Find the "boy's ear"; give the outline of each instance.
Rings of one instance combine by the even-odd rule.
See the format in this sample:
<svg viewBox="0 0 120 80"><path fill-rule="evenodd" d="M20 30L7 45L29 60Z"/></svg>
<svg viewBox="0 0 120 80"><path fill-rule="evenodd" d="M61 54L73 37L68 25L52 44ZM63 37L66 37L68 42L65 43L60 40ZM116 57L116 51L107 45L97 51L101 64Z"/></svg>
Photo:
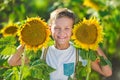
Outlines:
<svg viewBox="0 0 120 80"><path fill-rule="evenodd" d="M72 37L73 33L73 31L71 34Z"/></svg>
<svg viewBox="0 0 120 80"><path fill-rule="evenodd" d="M51 25L49 25L50 33L51 31Z"/></svg>
<svg viewBox="0 0 120 80"><path fill-rule="evenodd" d="M49 25L49 29L51 30L51 25Z"/></svg>

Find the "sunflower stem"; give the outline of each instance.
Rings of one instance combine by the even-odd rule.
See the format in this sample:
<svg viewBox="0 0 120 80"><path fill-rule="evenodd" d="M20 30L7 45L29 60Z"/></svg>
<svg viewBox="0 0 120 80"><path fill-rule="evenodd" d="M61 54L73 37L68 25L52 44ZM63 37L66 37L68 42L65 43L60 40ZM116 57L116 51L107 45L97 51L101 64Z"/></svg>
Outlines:
<svg viewBox="0 0 120 80"><path fill-rule="evenodd" d="M88 60L87 67L87 75L86 80L89 80L90 72L91 74L91 60L89 58L89 52L87 52L87 62Z"/></svg>
<svg viewBox="0 0 120 80"><path fill-rule="evenodd" d="M23 73L24 69L25 57L25 49L24 52L22 54L21 59L21 63L22 61L20 68L19 80L23 80Z"/></svg>
<svg viewBox="0 0 120 80"><path fill-rule="evenodd" d="M88 59L87 70L87 75L86 80L89 80L89 78L91 71L91 61L92 60Z"/></svg>

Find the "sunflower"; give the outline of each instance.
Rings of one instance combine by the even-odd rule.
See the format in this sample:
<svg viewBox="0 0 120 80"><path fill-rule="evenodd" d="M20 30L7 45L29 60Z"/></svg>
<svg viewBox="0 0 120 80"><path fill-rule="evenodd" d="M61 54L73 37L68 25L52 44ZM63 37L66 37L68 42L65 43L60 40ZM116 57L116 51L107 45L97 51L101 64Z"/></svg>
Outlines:
<svg viewBox="0 0 120 80"><path fill-rule="evenodd" d="M72 38L76 46L78 46L80 48L87 50L91 49L92 50L96 50L98 47L99 43L103 42L103 29L100 25L96 18L91 18L88 20L84 18L83 21L78 23L79 24L74 25L73 33Z"/></svg>
<svg viewBox="0 0 120 80"><path fill-rule="evenodd" d="M18 28L18 25L14 24L10 24L6 26L1 30L1 34L2 33L4 37L7 36L12 36L10 35L15 36L17 35Z"/></svg>
<svg viewBox="0 0 120 80"><path fill-rule="evenodd" d="M27 18L27 21L26 22L22 27L19 33L19 39L21 44L26 46L27 49L30 49L35 51L39 48L44 47L42 46L47 46L47 42L49 41L50 37L49 38L50 34L50 31L48 25L42 20L40 19L42 18L36 17L34 18Z"/></svg>
<svg viewBox="0 0 120 80"><path fill-rule="evenodd" d="M96 10L99 10L100 9L98 5L98 4L95 3L91 0L84 0L83 6L84 5L88 7L90 7Z"/></svg>

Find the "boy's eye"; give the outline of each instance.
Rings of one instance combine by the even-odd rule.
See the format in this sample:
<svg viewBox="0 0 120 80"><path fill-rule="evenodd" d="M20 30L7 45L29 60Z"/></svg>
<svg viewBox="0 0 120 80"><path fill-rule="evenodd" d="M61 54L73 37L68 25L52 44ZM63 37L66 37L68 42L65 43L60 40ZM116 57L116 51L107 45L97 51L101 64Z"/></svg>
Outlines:
<svg viewBox="0 0 120 80"><path fill-rule="evenodd" d="M65 30L69 30L71 28L65 28Z"/></svg>
<svg viewBox="0 0 120 80"><path fill-rule="evenodd" d="M57 29L61 29L59 28L54 28Z"/></svg>
<svg viewBox="0 0 120 80"><path fill-rule="evenodd" d="M64 29L68 29L70 28L66 28Z"/></svg>
<svg viewBox="0 0 120 80"><path fill-rule="evenodd" d="M57 31L61 29L57 27L53 29L56 30L57 30Z"/></svg>

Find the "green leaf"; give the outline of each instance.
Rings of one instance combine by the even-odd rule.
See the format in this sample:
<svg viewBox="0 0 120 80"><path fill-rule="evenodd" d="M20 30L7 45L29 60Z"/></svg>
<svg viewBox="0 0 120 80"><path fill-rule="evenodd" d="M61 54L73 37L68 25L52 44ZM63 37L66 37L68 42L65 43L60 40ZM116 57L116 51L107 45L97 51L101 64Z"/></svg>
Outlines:
<svg viewBox="0 0 120 80"><path fill-rule="evenodd" d="M82 66L82 63L80 62L79 61L76 67L76 73L75 71L77 80L83 80L83 77L84 79L87 75L87 73L86 68L87 70L86 66Z"/></svg>
<svg viewBox="0 0 120 80"><path fill-rule="evenodd" d="M13 54L16 50L15 48L17 47L13 46L16 44L16 40L15 37L11 36L7 36L9 37L4 37L0 39L0 54L7 55ZM10 51L10 49L11 49L11 50Z"/></svg>
<svg viewBox="0 0 120 80"><path fill-rule="evenodd" d="M100 65L103 66L107 65L107 63L103 56L100 56Z"/></svg>
<svg viewBox="0 0 120 80"><path fill-rule="evenodd" d="M29 66L25 65L24 64L23 70L24 72L22 74L23 76L24 77L22 78L28 80L26 79L29 75L30 77L30 70Z"/></svg>
<svg viewBox="0 0 120 80"><path fill-rule="evenodd" d="M89 55L90 60L95 61L97 57L96 53L94 52L96 51L91 51L90 50Z"/></svg>
<svg viewBox="0 0 120 80"><path fill-rule="evenodd" d="M80 73L82 77L85 77L87 74L86 67L82 67Z"/></svg>
<svg viewBox="0 0 120 80"><path fill-rule="evenodd" d="M41 79L48 80L50 79L49 74L55 70L55 69L52 68L46 64L44 60L39 60L41 59L34 61L31 65L30 69L31 75L33 78Z"/></svg>
<svg viewBox="0 0 120 80"><path fill-rule="evenodd" d="M9 56L1 55L0 53L0 68L4 68L5 69L9 68L9 65L7 61L8 61Z"/></svg>
<svg viewBox="0 0 120 80"><path fill-rule="evenodd" d="M12 45L16 44L16 40L15 37L11 36L6 36L8 37L1 38L0 41L0 48L4 46L11 45Z"/></svg>
<svg viewBox="0 0 120 80"><path fill-rule="evenodd" d="M0 68L0 79L1 80L2 77L3 79L3 76L4 72L8 69L4 68Z"/></svg>
<svg viewBox="0 0 120 80"><path fill-rule="evenodd" d="M100 56L100 63L102 66L109 65L112 69L112 63L107 59L106 59L102 56Z"/></svg>
<svg viewBox="0 0 120 80"><path fill-rule="evenodd" d="M32 62L36 61L36 60L40 59L40 57L42 53L42 51L40 49L36 51L36 52L32 50L26 50L26 52L25 52L27 57L30 59L30 64L34 64Z"/></svg>
<svg viewBox="0 0 120 80"><path fill-rule="evenodd" d="M4 66L3 65L7 60L6 59L8 58L0 54L0 66Z"/></svg>
<svg viewBox="0 0 120 80"><path fill-rule="evenodd" d="M86 51L82 49L80 52L80 56L84 59L87 59L88 55L87 57L87 51Z"/></svg>
<svg viewBox="0 0 120 80"><path fill-rule="evenodd" d="M112 63L107 59L106 58L106 62L111 68L112 70Z"/></svg>
<svg viewBox="0 0 120 80"><path fill-rule="evenodd" d="M13 70L11 69L9 69L6 71L5 72L3 75L5 80L10 80L12 75L13 75Z"/></svg>
<svg viewBox="0 0 120 80"><path fill-rule="evenodd" d="M90 80L102 80L102 76L101 78L100 75L98 72L94 71L92 71L90 75Z"/></svg>
<svg viewBox="0 0 120 80"><path fill-rule="evenodd" d="M16 46L12 45L11 46L7 46L2 50L1 54L4 55L10 55L15 53L16 51Z"/></svg>

